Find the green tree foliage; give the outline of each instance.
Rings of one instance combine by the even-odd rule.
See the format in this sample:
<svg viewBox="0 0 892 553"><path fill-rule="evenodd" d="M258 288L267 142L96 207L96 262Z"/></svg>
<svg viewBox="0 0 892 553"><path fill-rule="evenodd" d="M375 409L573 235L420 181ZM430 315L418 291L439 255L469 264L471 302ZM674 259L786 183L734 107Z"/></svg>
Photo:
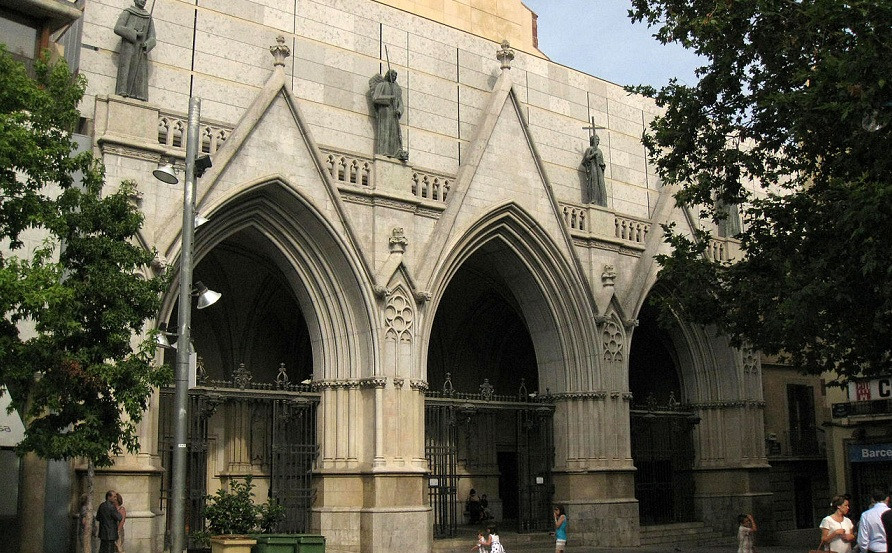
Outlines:
<svg viewBox="0 0 892 553"><path fill-rule="evenodd" d="M27 432L18 452L32 452L49 459L84 457L101 466L111 463L110 455L139 449L135 424L140 421L153 388L169 378L168 369L154 367L152 337L137 344L146 320L156 315L165 279L142 274L154 255L135 241L144 218L132 202L134 183L124 183L115 192L103 193L103 167L88 151L75 155L71 132L79 118L77 107L86 86L83 77L73 77L63 62L50 65L44 59L36 64L36 81L0 47L0 240L3 246L0 255L0 381L10 392L13 406L23 417Z"/></svg>
<svg viewBox="0 0 892 553"><path fill-rule="evenodd" d="M706 230L685 234L670 226L664 229L673 254L659 257L662 279L673 292L664 302L698 323L713 324L736 344L748 342L769 354L786 354L791 363L809 373L836 371L841 380L890 372L892 344L892 98L892 1L877 0L632 0L631 19L657 27L656 37L664 43L677 42L701 55L706 62L698 71L699 83L692 87L673 82L660 90L639 86L632 90L651 96L665 111L653 124L644 139L664 185L675 185L678 204L718 223L724 211L716 206L738 204L747 224L738 236L743 254L732 264L713 262L703 254L712 234Z"/></svg>

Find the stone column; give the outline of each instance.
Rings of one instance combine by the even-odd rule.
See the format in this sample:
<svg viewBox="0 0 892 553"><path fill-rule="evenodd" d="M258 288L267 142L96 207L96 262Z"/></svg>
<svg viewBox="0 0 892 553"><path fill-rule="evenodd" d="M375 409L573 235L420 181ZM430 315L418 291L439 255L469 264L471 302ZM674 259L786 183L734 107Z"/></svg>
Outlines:
<svg viewBox="0 0 892 553"><path fill-rule="evenodd" d="M555 444L555 502L564 504L574 528L573 543L600 547L637 546L639 542L638 504L634 494L634 468L631 457L629 426L630 395L624 375L628 368L628 352L625 327L617 320L605 318L599 321L599 355L592 387L599 386L599 390L569 391L556 394L556 410L554 420Z"/></svg>

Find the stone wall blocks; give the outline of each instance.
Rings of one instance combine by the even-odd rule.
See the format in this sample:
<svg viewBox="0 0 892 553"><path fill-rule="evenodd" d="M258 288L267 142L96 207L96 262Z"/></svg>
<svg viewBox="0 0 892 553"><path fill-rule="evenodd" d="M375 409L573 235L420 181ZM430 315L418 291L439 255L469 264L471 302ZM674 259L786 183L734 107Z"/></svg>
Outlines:
<svg viewBox="0 0 892 553"><path fill-rule="evenodd" d="M314 62L317 64L324 64L326 60L326 52L330 47L313 40L308 39L302 36L297 36L292 53L293 59Z"/></svg>
<svg viewBox="0 0 892 553"><path fill-rule="evenodd" d="M631 105L623 101L611 100L609 103L609 112L612 119L618 117L640 124L642 116L642 111L640 107Z"/></svg>
<svg viewBox="0 0 892 553"><path fill-rule="evenodd" d="M405 82L404 89L409 95L420 92L433 97L454 102L456 101L456 93L455 82L441 77L415 71L413 71L408 76Z"/></svg>
<svg viewBox="0 0 892 553"><path fill-rule="evenodd" d="M488 92L491 91L494 81L491 74L459 66L459 82L463 85L468 86Z"/></svg>
<svg viewBox="0 0 892 553"><path fill-rule="evenodd" d="M413 33L408 37L410 52L422 54L430 58L451 64L454 67L456 63L456 48L454 44L430 38L430 37Z"/></svg>
<svg viewBox="0 0 892 553"><path fill-rule="evenodd" d="M337 29L354 32L356 17L353 12L346 8L340 9L330 3L316 2L310 2L303 6L299 4L296 12L303 21L310 21Z"/></svg>
<svg viewBox="0 0 892 553"><path fill-rule="evenodd" d="M460 86L459 93L463 119L465 119L464 115L469 114L474 114L475 119L475 123L484 109L488 106L489 102L490 93L479 89L471 88L464 86ZM470 108L472 111L468 112L466 108Z"/></svg>
<svg viewBox="0 0 892 553"><path fill-rule="evenodd" d="M335 28L328 24L308 19L299 20L298 26L300 33L311 39L327 44L350 50L352 50L355 39L355 35L341 29Z"/></svg>
<svg viewBox="0 0 892 553"><path fill-rule="evenodd" d="M611 131L631 136L640 139L644 131L644 127L639 119L638 121L632 121L613 116L611 112L610 124Z"/></svg>
<svg viewBox="0 0 892 553"><path fill-rule="evenodd" d="M85 50L81 56L80 69L91 74L95 74L116 79L117 69L117 54L113 54L101 51L98 52L89 50ZM106 94L114 92L114 85L110 91L98 91L97 94ZM93 83L88 82L88 86Z"/></svg>
<svg viewBox="0 0 892 553"><path fill-rule="evenodd" d="M648 218L648 206L645 204L632 202L621 199L613 199L612 204L614 211L636 217L644 218ZM610 183L608 181L608 193L610 193L609 186L610 188Z"/></svg>
<svg viewBox="0 0 892 553"><path fill-rule="evenodd" d="M324 96L325 86L320 83L311 81L304 79L294 78L293 93L299 98L313 102L322 103L324 100Z"/></svg>
<svg viewBox="0 0 892 553"><path fill-rule="evenodd" d="M427 112L416 109L412 111L410 119L413 128L421 128L427 131L451 137L456 137L457 133L455 118Z"/></svg>
<svg viewBox="0 0 892 553"><path fill-rule="evenodd" d="M263 12L263 7L258 3L247 0L202 0L201 5L205 9L222 13L229 15L237 15L241 18L252 21L259 21Z"/></svg>

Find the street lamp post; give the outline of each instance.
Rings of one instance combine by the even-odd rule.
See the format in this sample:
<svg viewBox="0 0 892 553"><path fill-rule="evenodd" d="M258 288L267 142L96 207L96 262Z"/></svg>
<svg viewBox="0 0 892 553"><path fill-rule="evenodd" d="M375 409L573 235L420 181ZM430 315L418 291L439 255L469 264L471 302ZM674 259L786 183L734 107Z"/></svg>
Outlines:
<svg viewBox="0 0 892 553"><path fill-rule="evenodd" d="M185 178L183 200L182 244L180 261L179 298L175 376L174 417L174 429L169 506L170 514L171 553L181 553L185 548L185 492L187 453L187 426L188 386L191 346L191 303L193 295L193 263L192 259L195 228L194 205L196 173L196 159L198 152L199 136L200 98L191 97L189 107L185 162ZM178 180L172 170L159 169L153 173L159 179L170 184L176 184ZM208 160L202 160L201 172L209 165Z"/></svg>

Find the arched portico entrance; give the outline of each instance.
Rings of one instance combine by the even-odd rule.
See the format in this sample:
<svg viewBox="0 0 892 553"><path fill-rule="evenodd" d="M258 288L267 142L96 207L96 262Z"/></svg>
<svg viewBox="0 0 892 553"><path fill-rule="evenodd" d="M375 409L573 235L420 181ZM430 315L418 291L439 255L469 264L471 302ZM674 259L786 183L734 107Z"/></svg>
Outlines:
<svg viewBox="0 0 892 553"><path fill-rule="evenodd" d="M554 460L552 417L554 409L541 378L534 332L542 332L542 318L531 325L528 321L534 305L542 306L542 297L530 272L503 240L494 238L468 257L454 274L442 296L433 321L427 359L429 386L426 403L426 453L430 467L429 496L434 512L434 532L437 537L453 536L458 525L475 522L476 510L465 503L471 489L487 496L487 512L501 523L501 527L526 531L547 529L553 486L551 472Z"/></svg>
<svg viewBox="0 0 892 553"><path fill-rule="evenodd" d="M317 433L325 392L313 383L337 376L358 378L372 347L368 310L357 283L358 273L340 241L309 203L279 182L256 186L219 208L197 234L194 279L223 294L221 300L209 309L193 311L192 340L198 358L196 384L190 391L187 527L192 531L203 529L204 496L228 485L228 481L252 476L258 502L270 496L286 507L286 518L277 530L291 534L314 530L311 512L324 462L324 439ZM167 472L171 440L169 404L162 389L159 425L159 448ZM177 320L176 303L166 308L168 322ZM334 335L335 329L351 326L357 334ZM168 480L165 474L162 485L163 501Z"/></svg>
<svg viewBox="0 0 892 553"><path fill-rule="evenodd" d="M631 449L635 468L635 496L639 503L639 518L642 525L666 524L694 520L694 455L693 426L699 422L698 416L684 406L685 396L679 368L679 349L688 347L685 343L676 343L658 319L657 308L646 301L638 316L639 326L634 332L630 350L629 369L629 381L633 402L630 412Z"/></svg>

